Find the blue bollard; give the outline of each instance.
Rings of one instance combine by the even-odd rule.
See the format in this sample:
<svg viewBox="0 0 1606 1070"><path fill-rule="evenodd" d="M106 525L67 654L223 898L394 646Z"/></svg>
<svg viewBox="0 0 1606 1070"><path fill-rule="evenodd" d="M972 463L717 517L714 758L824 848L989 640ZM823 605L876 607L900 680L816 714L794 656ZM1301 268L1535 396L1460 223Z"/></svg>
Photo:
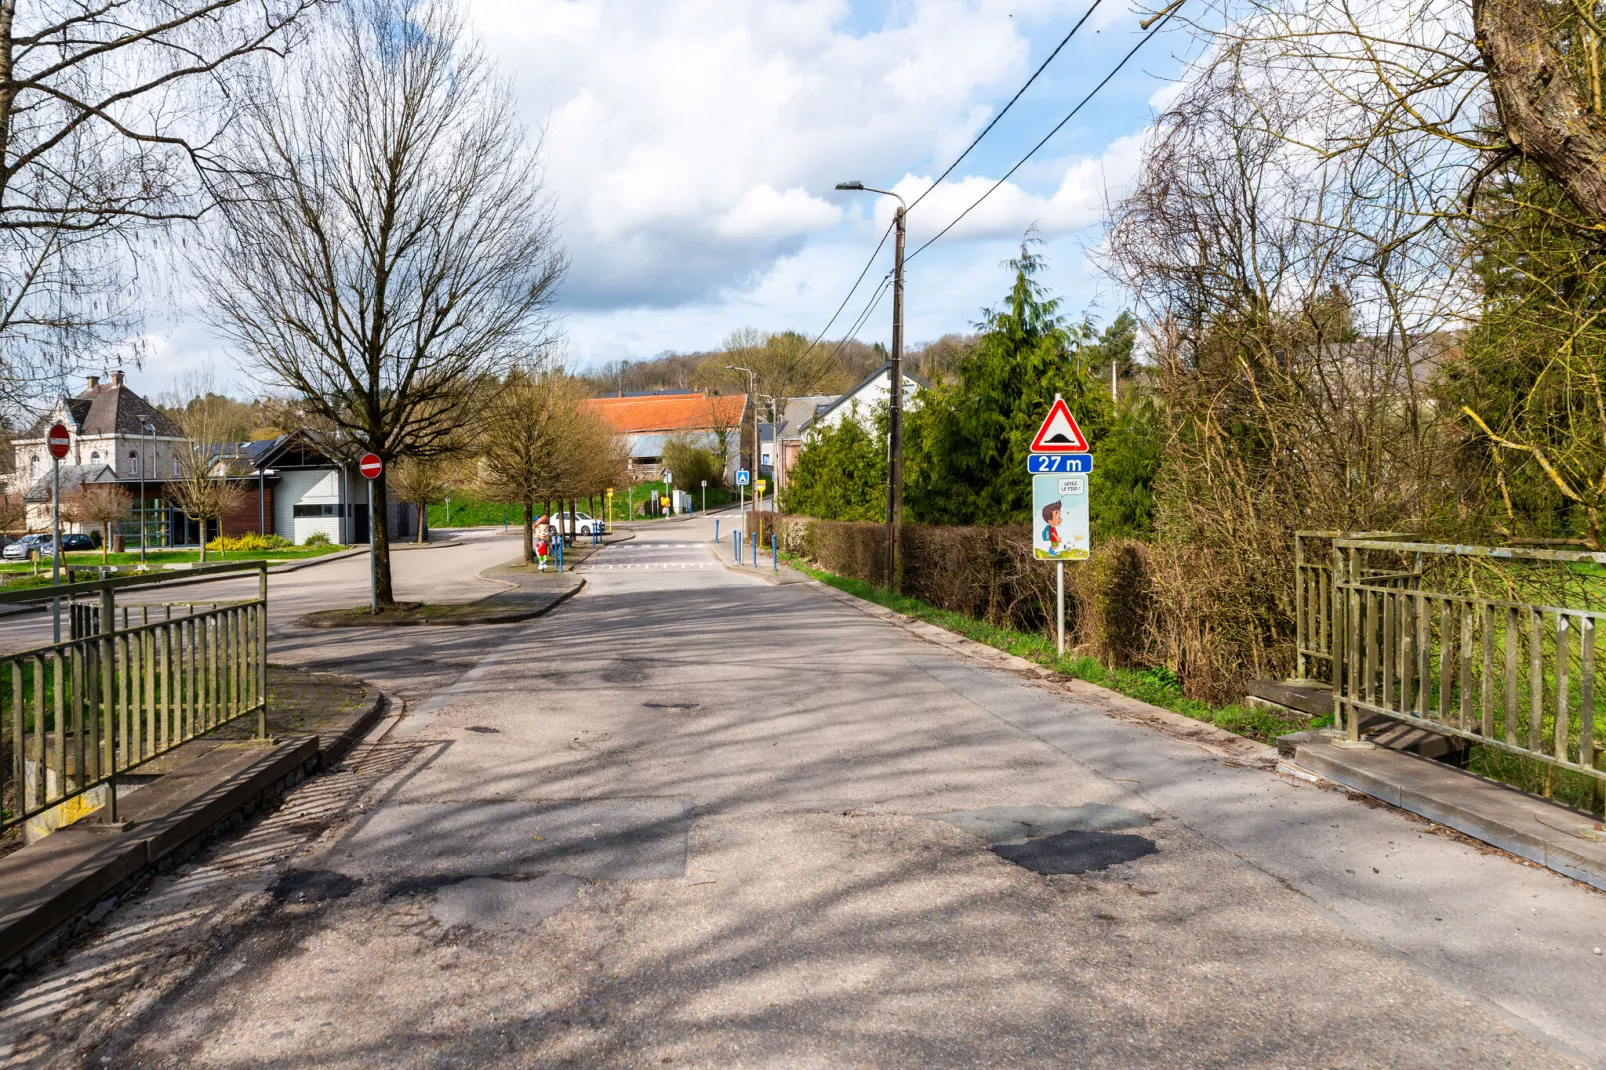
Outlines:
<svg viewBox="0 0 1606 1070"><path fill-rule="evenodd" d="M716 518L715 525L715 537L716 545L719 541L720 537L719 532L720 518Z"/></svg>
<svg viewBox="0 0 1606 1070"><path fill-rule="evenodd" d="M741 534L739 530L733 532L734 558L737 565L741 564Z"/></svg>
<svg viewBox="0 0 1606 1070"><path fill-rule="evenodd" d="M563 547L564 541L561 532L555 541L556 549L556 566L557 572L561 574L563 570Z"/></svg>
<svg viewBox="0 0 1606 1070"><path fill-rule="evenodd" d="M772 549L772 571L778 572L778 537L773 533L771 537Z"/></svg>
<svg viewBox="0 0 1606 1070"><path fill-rule="evenodd" d="M755 531L752 535L752 566L757 568L758 550L758 533Z"/></svg>

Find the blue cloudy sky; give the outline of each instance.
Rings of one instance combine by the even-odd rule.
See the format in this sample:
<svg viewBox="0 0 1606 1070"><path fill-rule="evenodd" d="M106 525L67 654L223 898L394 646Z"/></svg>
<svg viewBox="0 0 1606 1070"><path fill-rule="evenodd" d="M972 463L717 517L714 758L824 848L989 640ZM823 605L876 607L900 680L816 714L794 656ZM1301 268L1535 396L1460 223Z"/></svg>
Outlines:
<svg viewBox="0 0 1606 1070"><path fill-rule="evenodd" d="M572 265L559 306L572 365L713 347L735 327L819 332L847 291L890 217L891 199L833 191L846 178L917 195L995 114L1087 9L1090 0L498 0L466 0L470 24L511 81L526 122L545 131L547 175ZM1012 180L908 268L908 338L913 344L967 328L982 305L998 301L1008 282L999 265L1034 223L1046 240L1053 288L1106 322L1121 301L1088 261L1108 196L1132 175L1152 112L1192 48L1181 28L1165 30ZM944 226L1063 117L1138 38L1133 0L1104 0L1085 27L963 165L910 215L910 249ZM223 369L237 363L185 317L178 315L157 331L146 378L169 379L199 360ZM866 342L889 338L890 300L858 332ZM834 336L851 320L890 261L890 243Z"/></svg>

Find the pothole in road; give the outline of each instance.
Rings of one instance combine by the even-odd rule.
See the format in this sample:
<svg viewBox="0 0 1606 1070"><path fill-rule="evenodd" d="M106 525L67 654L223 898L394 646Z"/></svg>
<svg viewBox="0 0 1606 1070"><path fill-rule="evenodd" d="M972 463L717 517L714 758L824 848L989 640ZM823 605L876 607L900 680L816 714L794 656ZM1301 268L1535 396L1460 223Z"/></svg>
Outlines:
<svg viewBox="0 0 1606 1070"><path fill-rule="evenodd" d="M1082 874L1137 859L1156 852L1157 846L1146 837L1130 834L1070 830L1055 835L1029 840L1025 843L993 845L990 849L1002 858L1042 875Z"/></svg>
<svg viewBox="0 0 1606 1070"><path fill-rule="evenodd" d="M361 885L362 881L336 872L317 870L306 871L294 870L282 874L270 889L270 894L278 903L297 904L313 904L343 899L349 896Z"/></svg>
<svg viewBox="0 0 1606 1070"><path fill-rule="evenodd" d="M699 709L702 704L689 702L684 703L645 702L642 707L653 709L668 709L685 711Z"/></svg>
<svg viewBox="0 0 1606 1070"><path fill-rule="evenodd" d="M501 730L493 727L476 725L467 726L466 731L484 734L499 734Z"/></svg>
<svg viewBox="0 0 1606 1070"><path fill-rule="evenodd" d="M1122 834L1115 830L1142 828L1152 823L1147 815L1125 807L1090 803L1068 807L1041 805L993 806L972 810L920 815L923 819L949 823L989 843L993 852L1006 860L1043 875L1078 874L1100 870L1156 852L1154 842L1140 835Z"/></svg>

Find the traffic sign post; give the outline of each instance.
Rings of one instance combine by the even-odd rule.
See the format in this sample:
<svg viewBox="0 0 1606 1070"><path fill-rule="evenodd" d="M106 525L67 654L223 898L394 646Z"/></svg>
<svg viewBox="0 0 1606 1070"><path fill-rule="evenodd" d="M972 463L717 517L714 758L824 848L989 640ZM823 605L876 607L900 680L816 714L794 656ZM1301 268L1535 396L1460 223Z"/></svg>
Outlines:
<svg viewBox="0 0 1606 1070"><path fill-rule="evenodd" d="M1093 466L1089 444L1062 397L1058 394L1031 443L1027 469L1033 480L1033 555L1038 559L1056 562L1057 653L1065 654L1064 560L1087 560L1090 553L1088 486Z"/></svg>
<svg viewBox="0 0 1606 1070"><path fill-rule="evenodd" d="M56 422L47 433L47 448L52 458L52 529L53 535L52 558L52 586L59 585L60 577L61 537L60 512L60 462L67 457L71 444L70 434L63 424ZM58 596L52 600L53 620L53 644L61 643L61 601Z"/></svg>
<svg viewBox="0 0 1606 1070"><path fill-rule="evenodd" d="M707 512L706 499L706 492L708 485L708 481L704 479L701 480L702 498L702 503L705 513ZM717 535L716 537L716 544L717 542Z"/></svg>
<svg viewBox="0 0 1606 1070"><path fill-rule="evenodd" d="M376 615L378 611L377 594L377 557L375 533L374 491L375 481L383 471L383 462L376 454L368 453L359 460L359 471L368 480L368 491L370 559L371 613Z"/></svg>

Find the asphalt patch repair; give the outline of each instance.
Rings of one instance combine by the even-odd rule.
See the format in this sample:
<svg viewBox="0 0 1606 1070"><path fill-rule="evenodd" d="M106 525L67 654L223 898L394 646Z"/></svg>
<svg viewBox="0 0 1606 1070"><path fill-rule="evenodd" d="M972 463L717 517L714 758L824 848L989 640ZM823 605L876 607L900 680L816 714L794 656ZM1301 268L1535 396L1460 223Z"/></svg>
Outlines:
<svg viewBox="0 0 1606 1070"><path fill-rule="evenodd" d="M1132 861L1157 851L1155 843L1140 835L1069 830L1055 835L1031 840L1021 844L997 844L989 849L1006 860L1043 875L1080 874L1104 869L1112 865Z"/></svg>
<svg viewBox="0 0 1606 1070"><path fill-rule="evenodd" d="M1001 858L1043 875L1081 874L1132 861L1158 851L1155 843L1146 837L1114 830L1148 827L1152 820L1145 814L1127 808L1101 804L1087 804L1071 807L1037 805L988 807L974 810L918 815L923 819L947 822L988 842L991 850Z"/></svg>

